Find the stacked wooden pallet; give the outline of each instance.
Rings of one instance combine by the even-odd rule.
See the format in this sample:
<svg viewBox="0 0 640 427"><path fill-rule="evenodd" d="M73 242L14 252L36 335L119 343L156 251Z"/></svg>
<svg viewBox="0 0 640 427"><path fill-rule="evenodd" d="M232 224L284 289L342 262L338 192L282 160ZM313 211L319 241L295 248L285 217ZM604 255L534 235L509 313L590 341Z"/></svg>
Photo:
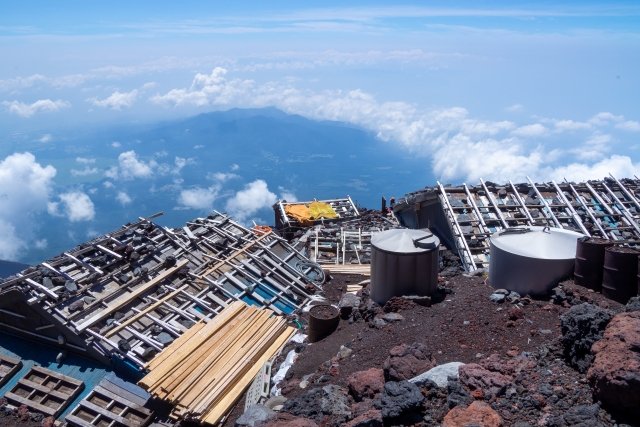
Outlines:
<svg viewBox="0 0 640 427"><path fill-rule="evenodd" d="M251 383L265 362L272 358L293 335L296 329L286 326L286 321L269 310L249 306L238 300L227 307L209 323L198 322L146 365L149 373L138 383L153 395L174 405L172 419L190 419L209 424L217 424Z"/></svg>

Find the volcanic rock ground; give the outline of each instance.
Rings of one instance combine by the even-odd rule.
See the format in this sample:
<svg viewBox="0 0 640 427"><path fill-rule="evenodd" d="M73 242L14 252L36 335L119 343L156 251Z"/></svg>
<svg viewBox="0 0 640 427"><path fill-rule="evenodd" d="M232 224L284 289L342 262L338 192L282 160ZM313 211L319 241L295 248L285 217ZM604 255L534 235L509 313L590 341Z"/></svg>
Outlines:
<svg viewBox="0 0 640 427"><path fill-rule="evenodd" d="M287 346L283 354L293 348L299 351L297 360L282 383L282 392L289 400L284 409L269 425L337 425L364 426L387 425L454 426L458 425L549 426L609 426L640 425L640 420L617 420L594 399L585 373L569 365L563 352L561 317L572 306L589 303L616 314L625 307L606 298L600 293L575 285L572 280L564 281L549 297L534 299L525 297L500 303L489 300L493 290L487 283L486 274L468 275L450 270L439 278L438 292L430 306L422 306L403 299L395 299L382 308L369 300L366 276L333 275L324 286L324 293L330 302L337 304L349 285L365 282L361 293L362 302L356 315L342 320L334 333L318 342ZM413 411L412 418L380 419L380 412L387 390L372 398L354 399L353 374L375 368L385 373L387 384L413 376L431 367L449 362L463 362L467 365L459 380L449 382L447 387L440 388L428 383L419 387L424 399L418 411ZM314 408L314 402L323 401L321 388L328 385L337 386L345 396L342 406L351 405L349 416L332 414L330 409ZM482 423L465 421L467 407L475 401L468 411L488 412ZM233 425L244 409L243 399L229 416L225 425ZM389 378L394 369L401 371L400 378ZM458 413L447 415L456 405ZM381 322L389 313L393 314L388 321ZM298 320L305 325L304 316Z"/></svg>

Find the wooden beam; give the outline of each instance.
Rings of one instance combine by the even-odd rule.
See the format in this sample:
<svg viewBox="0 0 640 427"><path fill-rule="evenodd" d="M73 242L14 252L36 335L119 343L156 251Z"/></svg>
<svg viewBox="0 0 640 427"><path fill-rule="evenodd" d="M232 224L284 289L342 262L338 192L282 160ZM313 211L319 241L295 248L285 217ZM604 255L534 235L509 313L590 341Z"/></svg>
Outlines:
<svg viewBox="0 0 640 427"><path fill-rule="evenodd" d="M145 308L125 321L120 323L118 326L108 331L103 335L108 338L109 338L117 333L134 322L138 320L150 312L162 305L166 301L174 297L179 294L181 290L187 288L189 285L183 285L182 287L170 293L158 301Z"/></svg>
<svg viewBox="0 0 640 427"><path fill-rule="evenodd" d="M189 260L182 260L173 267L166 270L151 280L129 293L122 295L109 303L106 309L88 319L76 326L78 331L82 331L93 325L118 310L125 305L176 272L187 264Z"/></svg>

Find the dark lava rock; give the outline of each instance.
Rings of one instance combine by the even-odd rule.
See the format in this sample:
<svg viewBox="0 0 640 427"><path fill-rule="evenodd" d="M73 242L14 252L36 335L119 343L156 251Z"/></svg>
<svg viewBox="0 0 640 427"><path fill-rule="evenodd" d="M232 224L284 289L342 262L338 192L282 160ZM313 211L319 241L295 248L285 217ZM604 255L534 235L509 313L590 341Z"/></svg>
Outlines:
<svg viewBox="0 0 640 427"><path fill-rule="evenodd" d="M640 311L622 313L615 316L607 326L602 339L595 344L592 349L595 356L593 363L588 372L587 377L593 389L594 395L617 418L624 420L640 420Z"/></svg>
<svg viewBox="0 0 640 427"><path fill-rule="evenodd" d="M389 356L385 361L383 365L386 379L392 381L401 381L410 379L432 368L436 365L435 361L425 344L420 343L414 343L410 345L402 344L391 348L389 352Z"/></svg>
<svg viewBox="0 0 640 427"><path fill-rule="evenodd" d="M365 398L373 398L380 393L381 393L384 388L384 373L382 369L376 368L371 368L367 370L355 372L347 378L349 391L356 401L361 401Z"/></svg>
<svg viewBox="0 0 640 427"><path fill-rule="evenodd" d="M383 419L396 419L408 417L417 412L418 418L421 418L419 414L424 398L420 390L416 385L406 381L395 382L391 381L385 384L383 393L379 404L382 414Z"/></svg>
<svg viewBox="0 0 640 427"><path fill-rule="evenodd" d="M561 326L562 336L561 341L563 346L565 358L569 364L582 373L586 372L594 358L591 352L591 348L594 343L602 338L603 331L612 317L612 313L609 311L588 303L584 303L570 308L566 313L561 316Z"/></svg>
<svg viewBox="0 0 640 427"><path fill-rule="evenodd" d="M640 311L640 296L635 296L637 297L632 297L628 302L625 307L625 311L628 312L636 311Z"/></svg>
<svg viewBox="0 0 640 427"><path fill-rule="evenodd" d="M472 396L463 388L459 380L452 378L448 380L447 389L447 403L449 408L453 408L460 405L464 406L470 404L473 400Z"/></svg>
<svg viewBox="0 0 640 427"><path fill-rule="evenodd" d="M253 427L267 420L276 413L263 405L252 405L246 408L244 413L237 419L235 425L238 426L242 426Z"/></svg>
<svg viewBox="0 0 640 427"><path fill-rule="evenodd" d="M338 305L340 309L341 316L344 318L348 318L354 310L357 310L361 303L361 298L353 294L349 293L345 293L342 297Z"/></svg>
<svg viewBox="0 0 640 427"><path fill-rule="evenodd" d="M603 424L599 419L600 406L596 404L591 405L581 405L570 408L566 413L552 418L548 424L551 427L566 427L573 426L596 427L602 426Z"/></svg>
<svg viewBox="0 0 640 427"><path fill-rule="evenodd" d="M345 427L383 427L383 420L381 411L376 409L372 409L358 416L345 425Z"/></svg>
<svg viewBox="0 0 640 427"><path fill-rule="evenodd" d="M69 312L73 312L81 310L84 306L84 302L83 299L79 299L75 301L68 306L68 310Z"/></svg>
<svg viewBox="0 0 640 427"><path fill-rule="evenodd" d="M334 385L327 385L320 388L313 388L298 397L287 400L283 406L283 411L298 416L312 419L318 422L329 416L336 422L342 423L351 417L351 412L347 392L344 388Z"/></svg>

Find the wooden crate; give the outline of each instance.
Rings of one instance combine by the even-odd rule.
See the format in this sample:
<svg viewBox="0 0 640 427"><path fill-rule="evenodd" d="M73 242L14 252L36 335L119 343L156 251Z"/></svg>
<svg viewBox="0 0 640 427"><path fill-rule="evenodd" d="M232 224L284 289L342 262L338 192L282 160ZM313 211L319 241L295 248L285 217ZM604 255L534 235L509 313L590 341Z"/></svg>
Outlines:
<svg viewBox="0 0 640 427"><path fill-rule="evenodd" d="M84 399L76 406L66 418L67 423L72 426L87 427L103 426L107 427L140 427L147 426L152 420L152 411L131 400L137 400L126 391L110 383L103 381Z"/></svg>
<svg viewBox="0 0 640 427"><path fill-rule="evenodd" d="M57 417L76 396L81 392L84 387L83 382L75 379L38 366L33 366L27 373L10 391L5 394L5 398L12 404L19 406L24 404L33 411L41 412L49 416Z"/></svg>
<svg viewBox="0 0 640 427"><path fill-rule="evenodd" d="M22 366L21 360L10 357L4 355L0 355L0 387L6 383Z"/></svg>

